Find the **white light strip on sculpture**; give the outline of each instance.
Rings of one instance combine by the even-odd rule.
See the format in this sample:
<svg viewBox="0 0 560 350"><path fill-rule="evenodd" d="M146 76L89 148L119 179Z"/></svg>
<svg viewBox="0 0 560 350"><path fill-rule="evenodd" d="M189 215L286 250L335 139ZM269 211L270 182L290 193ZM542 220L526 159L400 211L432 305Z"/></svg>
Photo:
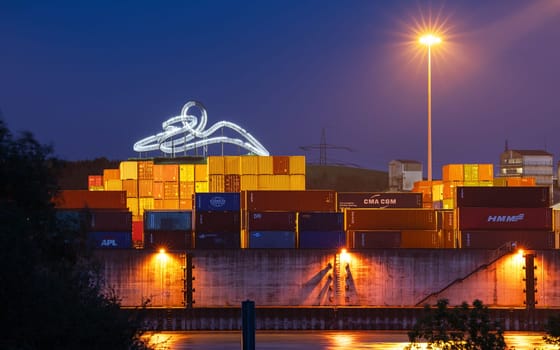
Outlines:
<svg viewBox="0 0 560 350"><path fill-rule="evenodd" d="M162 127L164 131L137 141L132 148L137 152L160 151L166 153L173 154L213 144L222 143L227 143L239 146L257 155L266 156L270 154L263 145L247 131L236 124L226 121L221 121L215 124L206 130L204 130L207 123L207 113L205 108L200 102L194 101L189 101L183 107L180 116L176 116L169 119L162 123ZM245 139L223 136L216 136L208 137L221 128L228 128L236 132ZM196 106L201 112L200 123L196 116L188 114L189 109Z"/></svg>

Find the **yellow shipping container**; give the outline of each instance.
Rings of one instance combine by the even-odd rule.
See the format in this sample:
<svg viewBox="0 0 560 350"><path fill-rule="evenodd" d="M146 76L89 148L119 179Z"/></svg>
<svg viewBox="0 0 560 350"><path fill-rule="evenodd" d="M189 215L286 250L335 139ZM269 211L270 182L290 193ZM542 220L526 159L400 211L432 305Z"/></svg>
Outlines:
<svg viewBox="0 0 560 350"><path fill-rule="evenodd" d="M481 181L493 181L494 177L493 172L493 164L479 164L478 167L478 180Z"/></svg>
<svg viewBox="0 0 560 350"><path fill-rule="evenodd" d="M103 191L105 190L104 186L89 186L88 190L91 191Z"/></svg>
<svg viewBox="0 0 560 350"><path fill-rule="evenodd" d="M455 200L453 198L443 199L443 208L441 209L454 209L455 207L454 202L455 204Z"/></svg>
<svg viewBox="0 0 560 350"><path fill-rule="evenodd" d="M239 157L240 161L240 175L257 175L259 170L258 169L259 162L258 160L260 156L241 156Z"/></svg>
<svg viewBox="0 0 560 350"><path fill-rule="evenodd" d="M122 180L126 180L130 179L137 180L138 178L138 169L137 162L135 161L121 161L120 164L119 168L120 172L120 179Z"/></svg>
<svg viewBox="0 0 560 350"><path fill-rule="evenodd" d="M261 175L272 175L273 173L273 157L271 156L259 156L258 159L258 174Z"/></svg>
<svg viewBox="0 0 560 350"><path fill-rule="evenodd" d="M224 156L224 170L223 174L228 174L239 175L241 174L240 157L238 156Z"/></svg>
<svg viewBox="0 0 560 350"><path fill-rule="evenodd" d="M140 198L139 201L139 215L143 215L144 211L149 210L153 210L155 205L155 201L154 198Z"/></svg>
<svg viewBox="0 0 560 350"><path fill-rule="evenodd" d="M254 175L244 174L241 177L240 181L241 191L259 190L258 189L258 175Z"/></svg>
<svg viewBox="0 0 560 350"><path fill-rule="evenodd" d="M439 182L432 184L432 200L433 202L440 201L443 199L443 187L444 187L443 183Z"/></svg>
<svg viewBox="0 0 560 350"><path fill-rule="evenodd" d="M293 175L305 175L306 173L306 169L305 156L290 156L289 159L289 166L290 174Z"/></svg>
<svg viewBox="0 0 560 350"><path fill-rule="evenodd" d="M131 215L139 215L139 206L138 198L127 198L127 206L128 210L133 214Z"/></svg>
<svg viewBox="0 0 560 350"><path fill-rule="evenodd" d="M195 185L194 181L192 182L180 182L179 185L179 199L182 200L191 200L193 195L195 192Z"/></svg>
<svg viewBox="0 0 560 350"><path fill-rule="evenodd" d="M119 179L113 179L105 181L105 186L104 186L106 191L122 191L122 181Z"/></svg>
<svg viewBox="0 0 560 350"><path fill-rule="evenodd" d="M207 173L210 175L220 174L224 174L225 168L225 157L223 156L208 156L207 159Z"/></svg>
<svg viewBox="0 0 560 350"><path fill-rule="evenodd" d="M453 199L455 196L455 191L456 187L460 186L464 186L462 181L444 181L443 184L443 199Z"/></svg>
<svg viewBox="0 0 560 350"><path fill-rule="evenodd" d="M493 179L493 186L502 187L506 187L507 185L507 178L503 177L498 177Z"/></svg>
<svg viewBox="0 0 560 350"><path fill-rule="evenodd" d="M292 174L294 175L289 175L290 179L290 190L305 190L306 188L306 180L305 175L301 174Z"/></svg>
<svg viewBox="0 0 560 350"><path fill-rule="evenodd" d="M179 181L184 182L194 182L195 180L195 168L194 164L180 164L179 167Z"/></svg>
<svg viewBox="0 0 560 350"><path fill-rule="evenodd" d="M463 167L464 172L463 179L464 182L474 182L478 181L479 172L478 171L478 164L464 164Z"/></svg>
<svg viewBox="0 0 560 350"><path fill-rule="evenodd" d="M464 179L464 175L463 164L447 164L442 167L442 180L445 181L463 181Z"/></svg>
<svg viewBox="0 0 560 350"><path fill-rule="evenodd" d="M203 181L207 182L208 180L208 169L207 164L195 164L195 182L199 182ZM223 174L223 171L220 173L218 174Z"/></svg>
<svg viewBox="0 0 560 350"><path fill-rule="evenodd" d="M104 182L110 180L120 180L120 170L118 169L104 169L103 172L103 180Z"/></svg>
<svg viewBox="0 0 560 350"><path fill-rule="evenodd" d="M273 175L260 174L258 177L258 190L290 190L290 179L289 175Z"/></svg>
<svg viewBox="0 0 560 350"><path fill-rule="evenodd" d="M138 197L138 180L130 179L126 179L128 180L122 180L122 190L126 191L127 197Z"/></svg>
<svg viewBox="0 0 560 350"><path fill-rule="evenodd" d="M209 185L207 181L196 181L195 184L195 193L208 193L209 191Z"/></svg>
<svg viewBox="0 0 560 350"><path fill-rule="evenodd" d="M225 192L224 187L224 175L216 175L210 174L209 177L208 186L209 192Z"/></svg>

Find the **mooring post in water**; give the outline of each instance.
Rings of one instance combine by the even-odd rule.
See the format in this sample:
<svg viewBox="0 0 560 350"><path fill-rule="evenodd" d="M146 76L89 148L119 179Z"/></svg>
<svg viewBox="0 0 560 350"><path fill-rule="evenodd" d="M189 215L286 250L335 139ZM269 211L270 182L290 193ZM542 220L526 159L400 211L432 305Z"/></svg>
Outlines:
<svg viewBox="0 0 560 350"><path fill-rule="evenodd" d="M255 350L255 331L256 325L255 318L255 305L254 301L247 300L242 302L242 350Z"/></svg>

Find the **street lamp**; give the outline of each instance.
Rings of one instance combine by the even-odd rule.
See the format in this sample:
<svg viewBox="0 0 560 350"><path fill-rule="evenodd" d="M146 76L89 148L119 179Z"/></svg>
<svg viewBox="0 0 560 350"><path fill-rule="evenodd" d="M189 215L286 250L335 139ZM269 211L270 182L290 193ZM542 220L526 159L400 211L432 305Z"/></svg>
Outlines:
<svg viewBox="0 0 560 350"><path fill-rule="evenodd" d="M427 34L419 38L419 42L424 45L428 47L428 165L428 181L432 182L432 141L431 118L431 46L441 43L441 38L433 34Z"/></svg>

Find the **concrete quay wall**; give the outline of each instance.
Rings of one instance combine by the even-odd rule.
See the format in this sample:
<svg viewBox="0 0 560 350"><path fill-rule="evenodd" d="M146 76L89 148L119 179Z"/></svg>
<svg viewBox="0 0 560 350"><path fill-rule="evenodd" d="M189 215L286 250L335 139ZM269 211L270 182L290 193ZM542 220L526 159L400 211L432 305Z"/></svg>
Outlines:
<svg viewBox="0 0 560 350"><path fill-rule="evenodd" d="M526 297L526 261L523 255L512 252L496 257L495 251L450 249L409 249L353 250L345 254L331 250L276 249L244 249L240 250L197 250L162 254L145 250L109 251L96 251L107 284L121 297L123 306L139 306L147 297L151 301L150 306L165 308L185 307L186 293L190 293L185 282L188 255L192 263L193 308L236 308L246 299L253 300L258 307L309 307L318 308L365 307L402 308L417 307L446 297L454 305L479 299L492 308L524 308ZM560 252L556 250L533 251L536 308L560 308Z"/></svg>

